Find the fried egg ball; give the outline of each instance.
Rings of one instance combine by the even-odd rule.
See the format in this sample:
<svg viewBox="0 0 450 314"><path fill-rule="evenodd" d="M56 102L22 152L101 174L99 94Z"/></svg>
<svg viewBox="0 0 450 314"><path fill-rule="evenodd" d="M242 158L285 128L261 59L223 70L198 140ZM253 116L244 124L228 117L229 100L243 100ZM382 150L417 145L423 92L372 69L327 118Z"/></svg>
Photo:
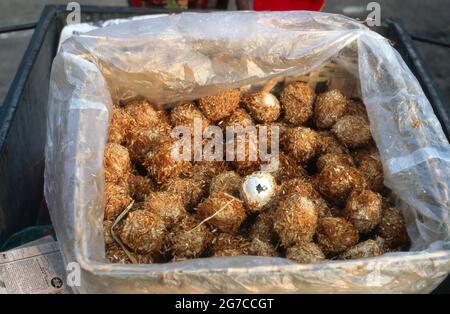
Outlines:
<svg viewBox="0 0 450 314"><path fill-rule="evenodd" d="M186 216L171 231L169 237L169 241L172 253L176 259L185 258L197 258L204 252L211 240L212 236L205 224L199 224L196 220L189 216Z"/></svg>
<svg viewBox="0 0 450 314"><path fill-rule="evenodd" d="M210 96L206 96L199 99L199 106L203 112L206 117L211 121L217 121L222 119L228 116L239 107L240 97L240 91L236 89L221 92L215 95Z"/></svg>
<svg viewBox="0 0 450 314"><path fill-rule="evenodd" d="M164 220L155 212L147 210L136 210L131 212L130 212L124 221L123 226L119 235L123 243L136 252L145 254L156 253L161 250L166 234L166 226Z"/></svg>
<svg viewBox="0 0 450 314"><path fill-rule="evenodd" d="M258 215L254 223L251 225L249 233L250 238L254 239L258 239L264 242L271 242L275 234L273 228L274 223L273 220L273 213L269 210Z"/></svg>
<svg viewBox="0 0 450 314"><path fill-rule="evenodd" d="M126 182L127 176L131 171L131 163L129 154L127 148L118 144L114 143L107 143L105 147L104 154L104 170L105 182L118 183Z"/></svg>
<svg viewBox="0 0 450 314"><path fill-rule="evenodd" d="M300 196L305 197L311 200L317 207L319 217L325 217L331 215L330 209L328 205L324 199L320 195L313 186L311 182L306 179L299 178L295 178L282 183L279 194L277 198L282 199L290 195L296 195Z"/></svg>
<svg viewBox="0 0 450 314"><path fill-rule="evenodd" d="M295 159L291 156L280 151L279 156L279 162L278 169L271 174L275 177L277 183L280 184L285 181L290 179L297 178L306 178L308 175L306 171L303 167L298 165Z"/></svg>
<svg viewBox="0 0 450 314"><path fill-rule="evenodd" d="M316 163L316 166L319 172L326 166L328 165L335 166L348 166L353 167L355 166L353 160L351 156L347 154L324 154L319 157Z"/></svg>
<svg viewBox="0 0 450 314"><path fill-rule="evenodd" d="M366 258L378 256L383 255L386 251L384 245L384 239L377 237L375 240L371 239L361 242L350 248L340 255L339 258L344 259L351 259Z"/></svg>
<svg viewBox="0 0 450 314"><path fill-rule="evenodd" d="M131 116L133 120L133 126L139 127L148 128L154 127L163 122L168 123L168 119L166 115L165 111L159 110L154 109L152 105L148 101L144 100L137 100L129 104L124 107L125 112Z"/></svg>
<svg viewBox="0 0 450 314"><path fill-rule="evenodd" d="M372 143L368 145L360 148L358 148L352 151L352 156L357 166L359 166L362 160L371 157L375 156L375 157L379 158L379 152L376 146Z"/></svg>
<svg viewBox="0 0 450 314"><path fill-rule="evenodd" d="M273 122L277 120L280 114L280 104L277 98L272 94L268 92L263 91L261 92L252 93L247 95L242 98L242 102L245 107L250 113L253 118L257 121L262 123L266 123Z"/></svg>
<svg viewBox="0 0 450 314"><path fill-rule="evenodd" d="M131 160L134 162L142 163L145 159L146 154L151 150L154 144L158 142L162 138L169 137L170 126L162 124L158 127L152 128L136 127L130 128L130 129L126 136L126 141L130 156Z"/></svg>
<svg viewBox="0 0 450 314"><path fill-rule="evenodd" d="M344 215L360 233L366 233L372 230L380 223L382 211L382 196L370 190L365 189L363 190L354 190L348 199L344 211Z"/></svg>
<svg viewBox="0 0 450 314"><path fill-rule="evenodd" d="M251 242L251 243L248 249L248 255L273 257L278 255L276 250L274 246L269 242L266 242L261 240L257 238L254 238Z"/></svg>
<svg viewBox="0 0 450 314"><path fill-rule="evenodd" d="M108 142L112 143L121 144L125 144L125 135L130 127L133 123L132 117L122 108L114 106L112 110L112 114L109 126Z"/></svg>
<svg viewBox="0 0 450 314"><path fill-rule="evenodd" d="M285 134L282 139L283 141L283 146L289 154L293 157L299 162L306 162L317 155L320 152L321 146L320 138L317 132L311 129L304 127L293 127L295 128L290 128L285 131Z"/></svg>
<svg viewBox="0 0 450 314"><path fill-rule="evenodd" d="M339 166L331 165L326 165L321 171L317 177L318 183L318 191L328 200L336 204L345 204L346 200L354 188L361 188L365 186L365 182L358 170L353 167L338 165Z"/></svg>
<svg viewBox="0 0 450 314"><path fill-rule="evenodd" d="M381 221L376 230L378 235L384 239L385 239L386 245L393 249L398 248L406 248L410 245L410 240L407 231L405 221L400 209L396 208L385 208L382 214Z"/></svg>
<svg viewBox="0 0 450 314"><path fill-rule="evenodd" d="M226 171L220 174L219 174L212 179L210 186L210 194L217 192L222 192L238 197L239 195L239 190L241 186L242 182L242 177L237 174L236 172L232 171Z"/></svg>
<svg viewBox="0 0 450 314"><path fill-rule="evenodd" d="M244 128L249 126L254 125L252 118L246 110L242 108L237 108L232 114L218 122L217 125L223 129L224 131L228 127L240 127Z"/></svg>
<svg viewBox="0 0 450 314"><path fill-rule="evenodd" d="M315 103L314 116L314 120L317 127L323 129L327 129L332 127L345 113L347 109L347 98L338 90L335 89L330 91L325 92L317 96Z"/></svg>
<svg viewBox="0 0 450 314"><path fill-rule="evenodd" d="M241 236L237 235L232 235L225 233L221 233L216 237L212 240L213 254L214 257L235 256L248 255L249 251L249 248L251 244L247 239Z"/></svg>
<svg viewBox="0 0 450 314"><path fill-rule="evenodd" d="M204 179L208 186L208 187L213 177L223 172L229 170L227 161L208 161L204 160L202 161L196 161L186 174L186 177L193 178Z"/></svg>
<svg viewBox="0 0 450 314"><path fill-rule="evenodd" d="M318 210L316 205L310 198L294 194L288 196L279 202L274 215L274 229L279 236L283 246L288 247L297 242L310 242L316 230L318 218Z"/></svg>
<svg viewBox="0 0 450 314"><path fill-rule="evenodd" d="M115 219L120 213L126 209L128 205L132 202L132 199L128 193L127 189L123 186L112 183L106 182L104 186L104 197L105 201L104 218L108 220Z"/></svg>
<svg viewBox="0 0 450 314"><path fill-rule="evenodd" d="M144 201L147 196L154 190L154 186L151 180L147 177L142 176L133 174L130 174L128 178L128 189L131 197L138 202Z"/></svg>
<svg viewBox="0 0 450 314"><path fill-rule="evenodd" d="M281 104L284 111L286 121L296 126L305 124L313 115L313 106L316 95L311 87L305 83L299 82L293 82L285 87L281 93L280 98Z"/></svg>
<svg viewBox="0 0 450 314"><path fill-rule="evenodd" d="M177 105L171 109L170 116L170 120L174 127L179 126L185 126L190 130L192 135L194 134L195 121L201 122L201 133L209 126L209 121L203 114L197 106L193 103L186 103Z"/></svg>
<svg viewBox="0 0 450 314"><path fill-rule="evenodd" d="M237 173L243 176L250 174L261 169L261 161L259 158L259 154L258 139L256 134L255 137L244 134L235 137L226 141L226 150L232 154L233 158L231 162L235 169Z"/></svg>
<svg viewBox="0 0 450 314"><path fill-rule="evenodd" d="M383 166L381 162L381 157L377 152L366 157L361 159L360 163L358 168L368 185L370 189L379 192L383 191L384 185L384 181Z"/></svg>
<svg viewBox="0 0 450 314"><path fill-rule="evenodd" d="M324 154L347 154L349 153L348 149L339 142L333 134L329 131L320 131L319 134L321 145L321 153Z"/></svg>
<svg viewBox="0 0 450 314"><path fill-rule="evenodd" d="M169 178L176 177L190 164L189 162L177 157L172 155L172 150L175 144L174 140L170 138L165 138L157 141L152 147L145 157L143 165L146 167L149 174L157 184L161 184L167 181Z"/></svg>
<svg viewBox="0 0 450 314"><path fill-rule="evenodd" d="M325 256L319 246L312 242L300 242L286 249L286 258L293 260L297 262L306 264L309 263L317 263L325 260Z"/></svg>
<svg viewBox="0 0 450 314"><path fill-rule="evenodd" d="M243 222L247 218L242 201L224 192L217 192L212 194L197 206L197 213L202 220L208 219L207 223L212 226L215 227L224 232L233 234L236 233Z"/></svg>
<svg viewBox="0 0 450 314"><path fill-rule="evenodd" d="M242 182L240 189L240 195L247 209L251 212L258 212L266 205L271 202L277 191L277 186L276 182L274 178L270 173L266 172L254 172L253 174L246 176Z"/></svg>
<svg viewBox="0 0 450 314"><path fill-rule="evenodd" d="M368 144L371 139L371 135L368 122L360 116L351 115L347 115L339 119L334 125L332 129L332 133L336 136L338 140L346 146L352 148L360 147Z"/></svg>
<svg viewBox="0 0 450 314"><path fill-rule="evenodd" d="M175 178L170 178L167 182L162 185L162 190L170 193L176 195L180 196L184 207L188 208L188 207L197 205L200 201L205 195L207 191L206 181L198 178L183 178L177 177Z"/></svg>
<svg viewBox="0 0 450 314"><path fill-rule="evenodd" d="M366 110L365 106L361 101L353 99L349 99L347 103L347 108L346 115L355 115L360 116L367 120L368 121L367 111Z"/></svg>
<svg viewBox="0 0 450 314"><path fill-rule="evenodd" d="M348 249L354 245L358 243L359 239L358 231L354 228L352 224L346 220L342 218L332 217L326 217L319 220L317 230L317 242L320 247L325 254L335 254L340 253Z"/></svg>
<svg viewBox="0 0 450 314"><path fill-rule="evenodd" d="M168 225L176 224L184 218L187 214L183 205L182 199L180 195L169 193L171 192L152 192L147 197L141 208L145 210L150 211L156 214Z"/></svg>

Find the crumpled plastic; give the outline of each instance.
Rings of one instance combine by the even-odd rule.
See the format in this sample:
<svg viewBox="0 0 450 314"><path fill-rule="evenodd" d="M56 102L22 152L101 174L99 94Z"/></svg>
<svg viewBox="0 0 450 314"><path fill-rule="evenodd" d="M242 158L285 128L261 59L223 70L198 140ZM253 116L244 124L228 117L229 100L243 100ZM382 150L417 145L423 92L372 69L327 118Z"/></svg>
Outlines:
<svg viewBox="0 0 450 314"><path fill-rule="evenodd" d="M417 80L386 39L354 20L339 15L298 11L294 12L265 12L183 13L114 24L72 37L64 42L53 63L49 93L45 175L45 195L65 262L77 262L81 270L81 283L73 289L78 292L225 293L268 293L339 293L431 292L450 272L449 208L450 154L449 144L435 115ZM285 258L243 257L205 258L165 264L133 265L112 264L105 262L102 224L104 204L103 193L103 156L112 104L122 98L140 95L160 106L183 100L190 100L231 88L262 82L276 76L296 76L316 70L330 61L338 63L351 73L360 86L360 96L367 107L371 131L382 158L386 186L392 190L405 216L412 245L410 252L398 252L372 258L311 264L298 264Z"/></svg>

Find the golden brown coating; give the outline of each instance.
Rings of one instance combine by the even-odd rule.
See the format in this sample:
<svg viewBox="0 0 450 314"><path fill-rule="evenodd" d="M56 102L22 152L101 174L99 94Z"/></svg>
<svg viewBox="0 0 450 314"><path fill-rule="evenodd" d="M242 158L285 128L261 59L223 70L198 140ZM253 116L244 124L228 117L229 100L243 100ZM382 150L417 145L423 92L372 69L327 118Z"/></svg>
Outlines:
<svg viewBox="0 0 450 314"><path fill-rule="evenodd" d="M244 128L249 126L254 125L252 118L246 110L242 108L237 108L232 114L218 122L217 125L223 129L224 131L228 127L240 127Z"/></svg>
<svg viewBox="0 0 450 314"><path fill-rule="evenodd" d="M115 242L115 241L111 234L111 229L114 223L114 221L112 220L104 220L103 223L103 232L105 245L109 245Z"/></svg>
<svg viewBox="0 0 450 314"><path fill-rule="evenodd" d="M183 258L195 258L200 256L204 252L212 238L212 236L205 224L199 224L196 220L189 216L185 216L171 231L169 237L170 250L176 259Z"/></svg>
<svg viewBox="0 0 450 314"><path fill-rule="evenodd" d="M112 263L129 264L133 263L125 252L118 244L114 243L112 244L107 246L105 254L107 259ZM154 262L152 256L149 254L143 254L131 253L134 258L135 258L137 263L140 264L150 264Z"/></svg>
<svg viewBox="0 0 450 314"><path fill-rule="evenodd" d="M207 193L207 189L206 182L202 180L197 177L187 178L183 178L178 177L174 178L171 178L165 183L161 187L163 191L166 191L172 194L180 196L184 207L196 206L200 201Z"/></svg>
<svg viewBox="0 0 450 314"><path fill-rule="evenodd" d="M213 256L218 257L229 256L233 256L248 255L249 251L249 248L251 244L247 239L239 235L231 235L226 233L222 233L212 239Z"/></svg>
<svg viewBox="0 0 450 314"><path fill-rule="evenodd" d="M274 246L269 242L266 242L261 240L257 238L254 238L251 242L251 243L248 249L248 255L273 257L278 255L276 250Z"/></svg>
<svg viewBox="0 0 450 314"><path fill-rule="evenodd" d="M278 99L272 94L268 92L263 91L246 95L242 98L242 102L245 107L256 121L263 123L267 123L276 121L279 117L281 108Z"/></svg>
<svg viewBox="0 0 450 314"><path fill-rule="evenodd" d="M202 220L208 219L207 223L212 226L217 228L222 231L230 234L236 233L243 222L247 218L242 201L228 194L221 192L212 193L212 194L197 206L197 213Z"/></svg>
<svg viewBox="0 0 450 314"><path fill-rule="evenodd" d="M357 115L362 117L368 120L367 112L365 106L361 101L354 99L349 99L347 103L347 108L346 115Z"/></svg>
<svg viewBox="0 0 450 314"><path fill-rule="evenodd" d="M154 109L152 105L148 101L144 100L139 100L133 102L129 104L124 107L125 112L132 117L133 121L133 126L147 128L157 127L156 126L163 121L167 123L168 119L165 112Z"/></svg>
<svg viewBox="0 0 450 314"><path fill-rule="evenodd" d="M279 162L278 169L272 173L276 180L278 184L280 184L285 181L290 179L297 178L306 178L308 175L306 171L302 166L298 165L295 159L291 156L280 151L279 156Z"/></svg>
<svg viewBox="0 0 450 314"><path fill-rule="evenodd" d="M127 189L123 186L114 184L114 183L105 182L104 189L105 208L104 213L104 219L109 220L115 219L120 213L126 209L128 205L132 202L132 199L128 193Z"/></svg>
<svg viewBox="0 0 450 314"><path fill-rule="evenodd" d="M131 264L132 262L131 261L125 252L119 245L115 243L110 243L112 244L107 245L105 249L105 256L108 261L112 263L127 264Z"/></svg>
<svg viewBox="0 0 450 314"><path fill-rule="evenodd" d="M258 140L257 136L254 137L247 134L243 134L235 137L234 139L229 139L226 143L226 151L231 152L231 156L233 156L231 163L234 167L237 173L243 176L250 174L261 169L261 162L259 158L259 153Z"/></svg>
<svg viewBox="0 0 450 314"><path fill-rule="evenodd" d="M232 171L226 171L219 174L212 179L210 186L210 194L217 192L223 192L234 196L239 198L239 190L242 183L242 177L237 174L236 172Z"/></svg>
<svg viewBox="0 0 450 314"><path fill-rule="evenodd" d="M281 200L286 197L294 194L300 196L305 197L311 200L317 207L319 217L331 216L330 208L324 199L320 195L314 187L313 184L306 179L300 178L295 178L283 182L280 188L280 192L277 199Z"/></svg>
<svg viewBox="0 0 450 314"><path fill-rule="evenodd" d="M317 263L325 260L325 257L322 251L318 245L312 242L300 242L286 249L286 258L293 260L300 263Z"/></svg>
<svg viewBox="0 0 450 314"><path fill-rule="evenodd" d="M118 144L114 143L108 143L105 145L104 156L104 174L106 182L117 183L121 183L126 182L127 176L131 171L131 163L129 154L127 148Z"/></svg>
<svg viewBox="0 0 450 314"><path fill-rule="evenodd" d="M172 150L175 146L175 140L168 138L163 139L159 140L153 144L152 148L145 157L143 164L146 167L149 174L157 184L161 184L165 182L172 177L177 177L185 169L191 164L179 156L173 156Z"/></svg>
<svg viewBox="0 0 450 314"><path fill-rule="evenodd" d="M144 210L136 210L129 213L127 217L124 221L122 229L119 235L124 244L131 248L134 252L146 254L159 252L161 250L166 234L166 227L165 223L158 214L152 211Z"/></svg>
<svg viewBox="0 0 450 314"><path fill-rule="evenodd" d="M271 242L275 234L273 228L273 212L270 210L262 213L258 215L254 223L250 228L249 237L252 239L259 239L264 242Z"/></svg>
<svg viewBox="0 0 450 314"><path fill-rule="evenodd" d="M321 149L321 143L319 135L316 131L305 127L293 127L295 128L290 128L285 131L285 134L282 138L282 145L291 156L301 163L306 162L317 155Z"/></svg>
<svg viewBox="0 0 450 314"><path fill-rule="evenodd" d="M362 188L365 186L365 182L358 170L353 167L338 165L340 166L328 165L322 169L317 178L318 182L318 191L328 200L336 204L345 204L346 201L352 190Z"/></svg>
<svg viewBox="0 0 450 314"><path fill-rule="evenodd" d="M336 154L347 154L349 153L348 149L339 142L333 134L329 131L320 131L319 134L320 139L321 143L321 153L324 154L329 154L327 153Z"/></svg>
<svg viewBox="0 0 450 314"><path fill-rule="evenodd" d="M198 161L194 163L192 167L185 173L184 173L186 177L191 178L195 178L200 180L205 180L206 184L209 188L210 183L213 177L223 172L229 170L227 161L208 161L204 160L202 161Z"/></svg>
<svg viewBox="0 0 450 314"><path fill-rule="evenodd" d="M360 233L366 233L372 230L380 223L382 211L382 198L379 194L367 189L361 190L354 190L348 199L344 211L344 215Z"/></svg>
<svg viewBox="0 0 450 314"><path fill-rule="evenodd" d="M349 259L366 258L378 256L383 254L387 251L384 246L384 239L378 237L375 239L371 239L361 242L350 248L343 253L338 257L341 259Z"/></svg>
<svg viewBox="0 0 450 314"><path fill-rule="evenodd" d="M355 148L367 145L371 139L371 135L368 122L363 117L354 115L346 115L338 120L334 125L332 129L332 133L336 136L338 140L346 146L351 148Z"/></svg>
<svg viewBox="0 0 450 314"><path fill-rule="evenodd" d="M331 90L318 95L315 102L314 116L314 120L317 127L323 129L327 128L331 128L345 113L347 109L347 99L340 91L336 90Z"/></svg>
<svg viewBox="0 0 450 314"><path fill-rule="evenodd" d="M159 139L168 137L170 128L168 125L161 124L160 127L149 128L139 127L132 127L126 135L126 139L127 147L129 151L130 157L133 162L137 162L142 163L144 160L146 155L152 148L153 144L157 142Z"/></svg>
<svg viewBox="0 0 450 314"><path fill-rule="evenodd" d="M376 230L378 235L384 239L385 239L386 245L393 249L397 248L401 248L403 249L408 247L410 243L410 240L408 235L404 218L402 212L397 208L385 208L382 215L381 221Z"/></svg>
<svg viewBox="0 0 450 314"><path fill-rule="evenodd" d="M384 180L383 167L379 153L375 153L362 158L359 164L359 170L365 179L369 188L375 191L380 192L384 189Z"/></svg>
<svg viewBox="0 0 450 314"><path fill-rule="evenodd" d="M121 145L125 144L125 135L127 134L128 130L134 123L132 117L122 108L114 106L112 110L112 114L109 126L108 142L113 143L121 144Z"/></svg>
<svg viewBox="0 0 450 314"><path fill-rule="evenodd" d="M294 194L288 196L279 202L274 215L274 229L279 236L283 246L288 247L297 242L310 242L316 230L318 218L318 210L316 205L310 198Z"/></svg>
<svg viewBox="0 0 450 314"><path fill-rule="evenodd" d="M358 231L354 228L352 224L346 220L342 218L332 217L326 217L319 220L317 230L317 242L320 247L325 254L336 254L344 251L358 243L359 237Z"/></svg>
<svg viewBox="0 0 450 314"><path fill-rule="evenodd" d="M319 172L326 166L328 165L335 166L349 166L353 167L355 166L353 160L351 156L347 154L336 154L328 153L330 154L325 154L320 156L316 162L316 166Z"/></svg>
<svg viewBox="0 0 450 314"><path fill-rule="evenodd" d="M142 176L133 174L128 175L128 188L130 196L136 201L139 202L144 201L147 196L154 190L154 185L152 181L147 177Z"/></svg>
<svg viewBox="0 0 450 314"><path fill-rule="evenodd" d="M294 125L303 125L312 117L313 113L313 106L315 98L315 94L313 90L310 86L305 83L299 82L293 82L285 87L280 96L281 105L284 111L286 121Z"/></svg>
<svg viewBox="0 0 450 314"><path fill-rule="evenodd" d="M195 123L201 123L201 132L209 126L210 122L203 114L197 106L193 103L184 103L175 106L171 110L170 114L170 118L171 122L174 127L179 126L183 126L187 127L190 131L193 136L194 132Z"/></svg>
<svg viewBox="0 0 450 314"><path fill-rule="evenodd" d="M352 151L352 156L356 164L359 166L362 160L367 158L370 157L374 157L379 158L379 152L375 144L371 143L369 145L359 148L356 149Z"/></svg>
<svg viewBox="0 0 450 314"><path fill-rule="evenodd" d="M168 225L176 224L184 218L187 214L184 208L181 196L179 195L168 192L151 192L147 197L141 208L144 210L150 211L154 213Z"/></svg>
<svg viewBox="0 0 450 314"><path fill-rule="evenodd" d="M235 89L221 92L215 95L210 96L206 96L199 99L199 106L203 112L206 117L211 121L217 121L229 116L232 112L238 108L240 100L240 91Z"/></svg>

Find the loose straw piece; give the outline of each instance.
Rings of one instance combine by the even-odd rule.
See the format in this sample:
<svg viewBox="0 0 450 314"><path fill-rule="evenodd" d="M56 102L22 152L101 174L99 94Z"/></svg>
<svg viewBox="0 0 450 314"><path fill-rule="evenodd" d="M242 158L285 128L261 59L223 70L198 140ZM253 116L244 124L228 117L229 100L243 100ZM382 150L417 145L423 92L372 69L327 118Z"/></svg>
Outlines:
<svg viewBox="0 0 450 314"><path fill-rule="evenodd" d="M241 201L239 200L235 198L234 198L229 201L221 208L212 215L208 217L203 220L195 227L188 232L190 232L196 229L201 225L211 219L225 209L231 202L236 201Z"/></svg>
<svg viewBox="0 0 450 314"><path fill-rule="evenodd" d="M133 264L137 264L137 262L136 258L132 255L121 241L116 235L113 229L123 218L129 211L132 207L134 203L133 199L130 204L124 209L116 219L112 226L111 227L110 231L113 238L119 245L124 251Z"/></svg>

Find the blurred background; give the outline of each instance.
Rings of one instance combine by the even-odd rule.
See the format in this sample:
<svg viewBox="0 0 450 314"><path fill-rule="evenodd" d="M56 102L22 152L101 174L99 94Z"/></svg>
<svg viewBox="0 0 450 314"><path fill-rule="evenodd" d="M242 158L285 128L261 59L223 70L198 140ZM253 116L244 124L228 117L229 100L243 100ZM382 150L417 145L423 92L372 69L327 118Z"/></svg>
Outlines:
<svg viewBox="0 0 450 314"><path fill-rule="evenodd" d="M408 32L416 36L446 43L450 43L450 0L410 0L406 1L394 0L377 0L381 8L381 14L382 18L393 17L401 19ZM33 33L33 29L0 34L0 105L1 105L29 41ZM416 46L430 75L437 85L446 104L450 104L450 54L450 47L415 41ZM1 0L0 5L0 28L3 27L36 22L45 4L68 4L69 0ZM366 0L326 0L321 11L344 14L352 17L364 19L370 11L365 10L370 1ZM230 9L259 7L264 9L270 2L280 5L280 1L248 0L227 1L216 0L210 1L205 0L201 1L189 1L189 7L195 7L202 6L208 8ZM155 5L170 7L183 6L187 5L188 1L154 0L147 1L137 0L77 0L82 5L124 6ZM322 6L323 0L305 0L313 8ZM294 3L297 1L284 1L288 3Z"/></svg>

